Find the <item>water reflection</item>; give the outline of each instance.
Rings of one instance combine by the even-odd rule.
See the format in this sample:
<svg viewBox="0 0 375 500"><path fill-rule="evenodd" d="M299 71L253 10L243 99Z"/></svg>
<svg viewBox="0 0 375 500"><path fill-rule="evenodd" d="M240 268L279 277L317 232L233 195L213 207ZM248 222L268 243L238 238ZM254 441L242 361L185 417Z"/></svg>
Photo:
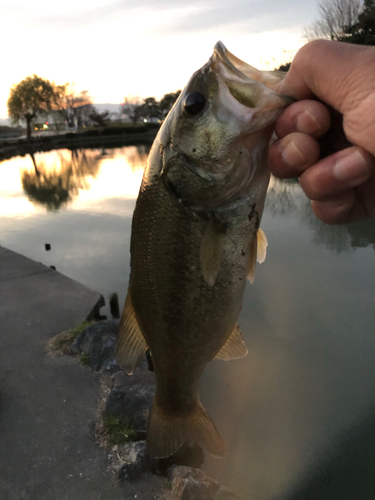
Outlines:
<svg viewBox="0 0 375 500"><path fill-rule="evenodd" d="M364 421L357 422L353 428L342 433L328 459L321 463L317 462L314 472L306 477L295 489L280 500L354 500L361 499L365 500L375 498L375 476L373 472L375 463L375 449L374 445L375 435L375 413L374 408L372 412Z"/></svg>
<svg viewBox="0 0 375 500"><path fill-rule="evenodd" d="M294 179L288 179L282 180L273 176L271 176L269 187L267 192L266 205L268 211L275 215L277 214L282 215L289 215L297 211L298 205L297 197L300 192L298 181Z"/></svg>
<svg viewBox="0 0 375 500"><path fill-rule="evenodd" d="M279 179L272 176L267 194L266 205L266 210L274 215L291 216L291 215L299 217L302 225L312 229L312 237L315 244L322 245L338 253L351 251L355 248L371 246L375 249L375 225L373 220L368 220L341 226L330 226L320 221L313 213L310 202L304 195L296 179Z"/></svg>
<svg viewBox="0 0 375 500"><path fill-rule="evenodd" d="M34 162L30 156L13 158L0 163L0 230L1 244L48 266L55 266L57 270L103 294L107 303L102 312L105 316L118 315L110 301L112 292L118 292L118 308L122 308L125 298L129 269L129 254L131 218L149 148L145 145L103 150L99 149L79 151L75 154L68 150L34 154ZM65 188L64 196L55 188L59 185L58 177L65 179L59 183ZM48 191L53 179L55 189ZM45 245L47 241L51 249L47 253Z"/></svg>
<svg viewBox="0 0 375 500"><path fill-rule="evenodd" d="M351 251L352 249L350 238L348 232L348 226L339 226L341 225L332 226L322 223L313 213L309 200L305 200L304 206L302 207L301 214L301 221L312 229L313 238L313 242L320 245L324 245L331 250L333 250L338 253Z"/></svg>
<svg viewBox="0 0 375 500"><path fill-rule="evenodd" d="M80 190L84 189L88 189L89 185L87 181L88 177L96 178L99 168L99 159L95 153L89 150L72 150L70 153L63 151L57 153L56 157L56 161L52 166L41 159L37 162L34 154L30 154L34 167L33 171L25 170L22 174L22 186L30 201L45 206L47 210L53 211L59 209L67 204L73 197L78 195Z"/></svg>
<svg viewBox="0 0 375 500"><path fill-rule="evenodd" d="M127 162L131 167L133 171L141 168L142 170L146 164L147 160L151 147L151 145L138 145L128 150L127 158Z"/></svg>
<svg viewBox="0 0 375 500"><path fill-rule="evenodd" d="M315 478L316 462L328 468L334 450L352 429L352 439L361 446L360 435L353 430L357 422L372 420L375 385L374 275L375 222L367 221L340 227L327 226L316 219L297 182L271 179L262 226L268 236L269 248L266 262L258 267L254 284L247 286L239 322L249 350L247 358L229 363L215 362L208 364L201 387L202 401L218 426L227 445L227 452L223 460L207 458L204 467L208 474L230 487L242 497L260 500L307 498L304 478ZM0 164L0 228L1 244L48 266L53 264L61 272L102 293L108 303L102 314L118 316L125 299L129 276L131 219L148 151L146 147L128 147L116 149L85 151L86 158L93 168L80 165L85 160L79 151L79 162L67 150L35 155L36 170L31 158L16 158ZM22 181L26 171L37 185L43 174L48 180L56 170L60 175L60 154L77 191L70 190L71 196L56 209L31 199L23 190ZM348 460L353 468L359 456L355 448L350 446ZM299 484L303 494L297 497L290 493ZM370 435L369 429L363 432L363 443Z"/></svg>

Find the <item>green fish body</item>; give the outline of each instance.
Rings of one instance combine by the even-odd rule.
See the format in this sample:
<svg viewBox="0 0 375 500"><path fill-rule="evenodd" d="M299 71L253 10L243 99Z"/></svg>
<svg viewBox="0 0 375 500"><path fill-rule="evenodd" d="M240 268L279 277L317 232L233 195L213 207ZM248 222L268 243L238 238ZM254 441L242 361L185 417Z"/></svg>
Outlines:
<svg viewBox="0 0 375 500"><path fill-rule="evenodd" d="M151 453L157 457L167 457L175 452L187 441L197 442L216 455L223 455L224 445L215 425L199 401L198 387L205 365L214 358L228 360L246 356L247 350L236 322L240 312L247 278L253 280L256 260L263 261L267 242L259 226L269 179L267 152L274 121L290 101L273 92L279 78L267 72L261 72L239 60L218 41L208 63L194 74L163 124L153 145L144 174L133 217L131 247L131 272L127 297L121 320L116 360L127 373L131 374L147 349L151 352L157 383L156 394L148 425L147 442Z"/></svg>

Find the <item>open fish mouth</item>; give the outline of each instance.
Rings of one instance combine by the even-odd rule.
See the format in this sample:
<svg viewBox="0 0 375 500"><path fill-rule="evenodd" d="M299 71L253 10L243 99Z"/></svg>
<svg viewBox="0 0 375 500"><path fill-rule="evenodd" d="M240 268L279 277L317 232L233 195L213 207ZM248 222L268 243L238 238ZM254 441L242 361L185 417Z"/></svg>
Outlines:
<svg viewBox="0 0 375 500"><path fill-rule="evenodd" d="M278 114L287 106L291 104L295 100L287 96L280 96L275 92L277 85L281 82L280 74L267 71L261 71L239 59L228 50L220 40L215 46L213 54L210 60L210 66L212 71L216 74L219 84L219 101L222 107L226 109L230 108L233 114L242 121L249 122L254 121L255 116L262 114L262 120L260 120L259 127L263 127L275 120Z"/></svg>
<svg viewBox="0 0 375 500"><path fill-rule="evenodd" d="M226 77L230 79L235 79L235 77L244 82L252 82L256 81L262 83L272 90L275 90L280 81L280 73L276 73L267 71L261 71L243 61L230 52L220 40L215 44L213 57L212 58L219 62L220 61L223 71L223 76L226 71Z"/></svg>

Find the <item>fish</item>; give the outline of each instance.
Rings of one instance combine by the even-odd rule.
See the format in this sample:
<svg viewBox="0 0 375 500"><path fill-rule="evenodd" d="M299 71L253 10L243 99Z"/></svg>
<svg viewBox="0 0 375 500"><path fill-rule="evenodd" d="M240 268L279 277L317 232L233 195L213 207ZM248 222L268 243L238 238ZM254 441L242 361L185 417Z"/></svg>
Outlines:
<svg viewBox="0 0 375 500"><path fill-rule="evenodd" d="M159 130L149 154L133 216L131 242L131 269L127 296L120 323L116 352L116 359L123 370L130 375L149 348L156 377L156 393L148 421L146 441L150 452L156 458L169 457L185 443L196 442L215 456L222 456L226 447L214 423L200 402L198 388L204 368L212 359L230 360L244 357L248 352L237 321L241 308L247 278L253 282L256 263L265 260L267 241L260 225L270 174L267 165L267 152L276 119L291 101L288 97L279 95L275 92L281 74L258 70L232 55L222 43L218 41L208 62L193 74Z"/></svg>

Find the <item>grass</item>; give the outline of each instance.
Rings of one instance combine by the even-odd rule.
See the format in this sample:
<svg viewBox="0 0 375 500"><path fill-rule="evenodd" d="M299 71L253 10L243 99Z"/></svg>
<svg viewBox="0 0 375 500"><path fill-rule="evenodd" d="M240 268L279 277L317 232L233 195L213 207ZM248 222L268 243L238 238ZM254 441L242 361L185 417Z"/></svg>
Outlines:
<svg viewBox="0 0 375 500"><path fill-rule="evenodd" d="M90 363L90 359L87 353L85 352L81 352L78 357L79 360L81 364L88 366Z"/></svg>
<svg viewBox="0 0 375 500"><path fill-rule="evenodd" d="M48 343L47 347L49 351L61 354L71 354L71 345L79 334L86 328L94 323L93 321L85 321L73 329L72 329L61 333L52 338ZM82 361L80 361L84 364L88 364Z"/></svg>
<svg viewBox="0 0 375 500"><path fill-rule="evenodd" d="M106 414L103 419L103 429L106 436L109 440L111 445L125 444L125 442L134 441L136 438L136 432L133 425L130 420L115 416L111 414Z"/></svg>
<svg viewBox="0 0 375 500"><path fill-rule="evenodd" d="M169 491L173 490L172 489L172 482L170 480L166 479L165 478L164 487L165 489Z"/></svg>

